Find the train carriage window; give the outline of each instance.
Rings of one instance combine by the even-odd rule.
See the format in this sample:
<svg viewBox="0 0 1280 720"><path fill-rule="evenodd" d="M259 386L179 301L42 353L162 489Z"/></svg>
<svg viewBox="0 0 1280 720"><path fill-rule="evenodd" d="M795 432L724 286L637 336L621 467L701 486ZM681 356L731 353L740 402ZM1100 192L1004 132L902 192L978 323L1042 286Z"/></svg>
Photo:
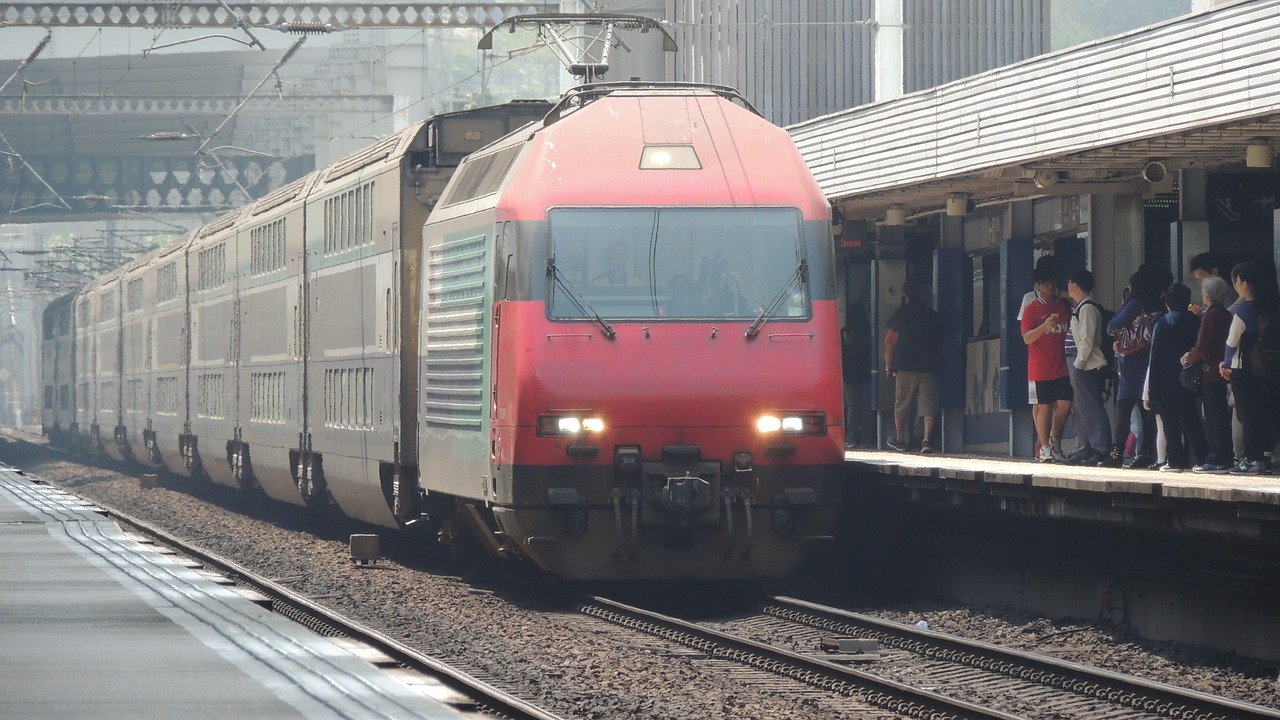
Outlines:
<svg viewBox="0 0 1280 720"><path fill-rule="evenodd" d="M775 319L806 319L811 315L806 283L790 288L802 255L800 214L795 208L563 208L550 211L551 250L561 282L551 282L548 314L554 319L582 319L590 310L608 319L673 320L738 318L756 318L787 287ZM574 297L575 293L590 307L583 307Z"/></svg>

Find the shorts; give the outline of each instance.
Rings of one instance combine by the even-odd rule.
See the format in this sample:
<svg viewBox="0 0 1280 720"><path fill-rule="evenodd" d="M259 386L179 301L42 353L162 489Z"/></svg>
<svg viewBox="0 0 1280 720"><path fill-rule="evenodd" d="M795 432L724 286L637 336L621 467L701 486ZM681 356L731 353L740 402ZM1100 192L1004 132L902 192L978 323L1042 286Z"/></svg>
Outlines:
<svg viewBox="0 0 1280 720"><path fill-rule="evenodd" d="M894 413L896 418L907 418L914 403L918 409L917 415L921 417L936 417L938 413L938 386L936 374L898 370L895 376L895 402Z"/></svg>
<svg viewBox="0 0 1280 720"><path fill-rule="evenodd" d="M1045 381L1029 381L1028 393L1029 403L1033 405L1042 404L1052 404L1059 401L1065 401L1070 402L1074 400L1073 390L1071 386L1069 376Z"/></svg>

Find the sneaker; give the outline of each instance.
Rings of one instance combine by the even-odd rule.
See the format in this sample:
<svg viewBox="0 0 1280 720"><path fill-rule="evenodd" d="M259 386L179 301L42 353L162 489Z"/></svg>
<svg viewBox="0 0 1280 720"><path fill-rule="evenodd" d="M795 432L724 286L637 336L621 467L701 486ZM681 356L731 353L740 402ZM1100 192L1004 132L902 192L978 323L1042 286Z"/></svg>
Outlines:
<svg viewBox="0 0 1280 720"><path fill-rule="evenodd" d="M889 449L900 452L906 452L907 448L906 443L896 438L885 441L886 445Z"/></svg>
<svg viewBox="0 0 1280 720"><path fill-rule="evenodd" d="M1234 467L1230 464L1219 464L1205 463L1194 467L1192 472L1203 474L1226 474Z"/></svg>
<svg viewBox="0 0 1280 720"><path fill-rule="evenodd" d="M1037 458L1038 462L1045 463L1050 463L1055 461L1052 448L1048 445L1041 446L1039 454Z"/></svg>
<svg viewBox="0 0 1280 720"><path fill-rule="evenodd" d="M1187 469L1182 467L1172 465L1167 462L1163 464L1157 469L1161 472L1166 472L1179 473L1183 472Z"/></svg>
<svg viewBox="0 0 1280 720"><path fill-rule="evenodd" d="M1057 442L1051 442L1050 446L1052 462L1062 463L1066 463L1066 457Z"/></svg>
<svg viewBox="0 0 1280 720"><path fill-rule="evenodd" d="M1095 466L1100 462L1104 461L1108 457L1106 454L1091 450L1078 455L1074 461L1069 456L1068 461L1071 464L1081 466Z"/></svg>
<svg viewBox="0 0 1280 720"><path fill-rule="evenodd" d="M1097 463L1097 467L1112 468L1121 468L1124 459L1123 452L1118 448L1113 448L1110 453L1102 457Z"/></svg>
<svg viewBox="0 0 1280 720"><path fill-rule="evenodd" d="M1248 475L1263 475L1269 472L1265 464L1259 461L1243 461L1235 468L1229 471L1231 474Z"/></svg>
<svg viewBox="0 0 1280 720"><path fill-rule="evenodd" d="M931 442L927 440L922 443L920 451L923 454L931 454L935 452L935 450Z"/></svg>
<svg viewBox="0 0 1280 720"><path fill-rule="evenodd" d="M1124 462L1123 467L1127 469L1144 470L1157 468L1158 466L1153 457L1149 455L1137 455Z"/></svg>

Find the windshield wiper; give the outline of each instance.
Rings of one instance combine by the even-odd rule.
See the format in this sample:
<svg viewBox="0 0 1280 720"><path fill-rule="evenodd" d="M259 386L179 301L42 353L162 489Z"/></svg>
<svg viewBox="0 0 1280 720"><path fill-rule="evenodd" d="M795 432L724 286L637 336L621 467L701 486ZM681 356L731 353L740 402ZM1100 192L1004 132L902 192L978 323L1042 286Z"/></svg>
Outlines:
<svg viewBox="0 0 1280 720"><path fill-rule="evenodd" d="M552 257L547 260L546 273L561 287L583 315L590 316L601 329L607 339L614 339L616 333L612 326L594 310L590 304L576 289L572 284L556 266L555 259Z"/></svg>
<svg viewBox="0 0 1280 720"><path fill-rule="evenodd" d="M766 308L756 318L744 334L747 339L752 339L758 334L761 327L775 314L785 301L793 286L797 285L807 276L807 259L802 258L796 268L777 294Z"/></svg>

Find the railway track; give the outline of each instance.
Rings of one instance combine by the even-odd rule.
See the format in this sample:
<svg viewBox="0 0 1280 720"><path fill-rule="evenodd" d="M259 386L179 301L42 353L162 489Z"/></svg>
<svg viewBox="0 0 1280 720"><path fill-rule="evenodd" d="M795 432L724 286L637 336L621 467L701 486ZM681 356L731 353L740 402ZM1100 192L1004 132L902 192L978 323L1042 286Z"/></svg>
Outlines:
<svg viewBox="0 0 1280 720"><path fill-rule="evenodd" d="M234 562L190 544L153 525L110 509L112 518L135 531L139 541L159 543L191 558L209 570L214 571L247 591L250 597L264 606L301 624L322 635L332 638L355 654L381 667L402 669L401 677L411 684L427 683L446 689L428 693L461 711L481 717L499 717L514 720L562 720L559 716L512 695L459 669L412 649L385 635L326 608Z"/></svg>
<svg viewBox="0 0 1280 720"><path fill-rule="evenodd" d="M791 598L772 597L760 615L711 627L597 597L579 607L586 614L698 650L706 657L732 661L757 671L786 677L903 717L940 719L1105 717L1111 720L1174 718L1181 720L1250 720L1280 717L1278 711L1030 653L936 633ZM878 641L881 659L868 661L867 654L857 656L858 667L847 664L849 656L819 653L822 639L859 638ZM762 641L759 637L788 639L786 643ZM796 646L814 649L810 654Z"/></svg>

